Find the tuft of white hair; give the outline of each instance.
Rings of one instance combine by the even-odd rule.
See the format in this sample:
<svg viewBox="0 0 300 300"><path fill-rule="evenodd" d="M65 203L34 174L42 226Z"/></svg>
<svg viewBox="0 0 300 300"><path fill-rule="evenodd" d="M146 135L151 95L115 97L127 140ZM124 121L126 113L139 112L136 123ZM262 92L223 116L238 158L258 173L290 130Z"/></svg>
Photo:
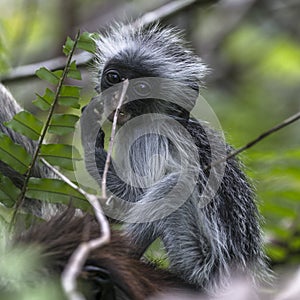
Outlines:
<svg viewBox="0 0 300 300"><path fill-rule="evenodd" d="M203 84L202 80L208 74L208 69L199 56L195 55L190 46L183 37L183 32L178 29L170 27L163 27L157 23L145 26L135 24L124 24L116 23L111 26L107 32L100 35L96 41L97 49L95 57L95 73L93 78L97 78L97 84L101 79L102 72L106 65L111 59L120 57L121 58L127 55L136 60L140 65L148 67L158 77L166 78L189 84L198 84L199 88Z"/></svg>

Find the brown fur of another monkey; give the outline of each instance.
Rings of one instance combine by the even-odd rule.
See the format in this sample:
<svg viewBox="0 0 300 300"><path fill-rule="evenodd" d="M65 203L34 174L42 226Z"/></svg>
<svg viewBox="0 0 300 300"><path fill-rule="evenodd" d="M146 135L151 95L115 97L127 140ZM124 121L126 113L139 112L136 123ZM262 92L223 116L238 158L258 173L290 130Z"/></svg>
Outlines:
<svg viewBox="0 0 300 300"><path fill-rule="evenodd" d="M127 239L118 231L113 230L110 243L91 252L79 277L79 281L83 282L84 290L88 290L88 299L118 299L123 300L127 299L136 300L141 300L158 293L185 289L194 287L187 285L167 271L159 269L152 265L131 257L129 253L134 250L130 245ZM41 248L41 257L45 263L40 273L44 276L60 275L67 263L71 255L81 242L99 237L100 233L99 225L92 216L75 216L73 208L68 210L46 222L32 226L28 231L19 235L16 239L16 244L21 245L35 245Z"/></svg>

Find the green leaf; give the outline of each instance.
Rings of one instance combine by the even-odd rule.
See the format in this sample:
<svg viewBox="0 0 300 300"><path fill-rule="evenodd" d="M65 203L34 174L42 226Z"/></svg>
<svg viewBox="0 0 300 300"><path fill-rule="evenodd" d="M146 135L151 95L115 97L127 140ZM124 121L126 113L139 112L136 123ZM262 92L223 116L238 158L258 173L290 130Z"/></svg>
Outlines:
<svg viewBox="0 0 300 300"><path fill-rule="evenodd" d="M71 86L63 85L61 91L59 95L59 99L58 101L60 105L76 108L80 108L79 102L80 92L80 87L75 86Z"/></svg>
<svg viewBox="0 0 300 300"><path fill-rule="evenodd" d="M94 34L88 33L89 32L86 32L82 33L78 41L77 48L80 49L87 51L91 53L95 53L96 47L96 45L94 39Z"/></svg>
<svg viewBox="0 0 300 300"><path fill-rule="evenodd" d="M1 205L0 206L0 224L1 228L4 228L4 226L9 225L12 219L13 213L14 215L15 208L8 207ZM0 239L0 248L1 246L1 237Z"/></svg>
<svg viewBox="0 0 300 300"><path fill-rule="evenodd" d="M286 249L280 247L275 246L267 248L267 253L270 258L275 261L279 261L283 260L286 256Z"/></svg>
<svg viewBox="0 0 300 300"><path fill-rule="evenodd" d="M57 179L35 178L31 177L29 180L26 196L30 198L38 199L43 201L55 203L60 203L69 205L70 201L75 207L86 210L91 206L86 199L80 193L69 186L69 185L62 181Z"/></svg>
<svg viewBox="0 0 300 300"><path fill-rule="evenodd" d="M43 127L43 122L41 121L36 117L32 114L26 111L22 111L15 115L11 121L5 122L5 125L10 128L34 140L38 140L39 137Z"/></svg>
<svg viewBox="0 0 300 300"><path fill-rule="evenodd" d="M7 207L12 207L16 201L20 193L20 191L13 183L9 178L0 174L0 198L2 203Z"/></svg>
<svg viewBox="0 0 300 300"><path fill-rule="evenodd" d="M48 132L51 133L59 135L64 135L74 131L75 125L79 118L77 115L69 114L54 114L52 118Z"/></svg>
<svg viewBox="0 0 300 300"><path fill-rule="evenodd" d="M75 80L80 80L82 79L80 71L77 68L76 63L77 62L73 61L70 66L69 69L67 76L68 78L77 79Z"/></svg>
<svg viewBox="0 0 300 300"><path fill-rule="evenodd" d="M296 237L292 240L291 241L289 247L290 249L296 251L294 252L298 252L298 251L300 248L300 238L298 237Z"/></svg>
<svg viewBox="0 0 300 300"><path fill-rule="evenodd" d="M65 44L63 47L63 52L66 56L69 55L69 54L72 49L74 45L74 41L69 37L68 36Z"/></svg>
<svg viewBox="0 0 300 300"><path fill-rule="evenodd" d="M77 149L74 147L70 145L56 144L46 144L41 146L40 155L41 156L46 159L49 163L62 167L68 170L74 170L73 164L73 160L80 160L81 158L79 153Z"/></svg>
<svg viewBox="0 0 300 300"><path fill-rule="evenodd" d="M38 93L37 95L36 93L37 97L32 103L36 106L42 110L49 110L53 102L54 102L55 94L53 91L48 88L47 88L44 95L42 96L41 97Z"/></svg>
<svg viewBox="0 0 300 300"><path fill-rule="evenodd" d="M45 80L51 84L56 85L59 83L60 78L62 75L63 71L59 70L59 71L52 72L46 68L44 67L43 67L36 71L36 74L40 79Z"/></svg>
<svg viewBox="0 0 300 300"><path fill-rule="evenodd" d="M7 164L15 170L22 174L26 172L28 167L31 162L31 157L24 148L20 145L14 143L8 136L3 133L0 132L0 160L1 160Z"/></svg>

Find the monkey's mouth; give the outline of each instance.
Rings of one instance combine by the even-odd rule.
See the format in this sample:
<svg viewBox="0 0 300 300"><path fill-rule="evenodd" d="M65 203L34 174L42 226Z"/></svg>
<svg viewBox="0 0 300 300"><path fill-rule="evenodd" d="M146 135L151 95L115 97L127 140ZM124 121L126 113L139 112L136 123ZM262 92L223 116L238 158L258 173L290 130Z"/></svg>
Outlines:
<svg viewBox="0 0 300 300"><path fill-rule="evenodd" d="M131 114L127 112L124 110L120 109L118 112L117 117L117 123L118 125L122 125L126 123L131 118ZM115 110L108 116L108 120L112 122L113 122L115 114L116 114L116 110Z"/></svg>

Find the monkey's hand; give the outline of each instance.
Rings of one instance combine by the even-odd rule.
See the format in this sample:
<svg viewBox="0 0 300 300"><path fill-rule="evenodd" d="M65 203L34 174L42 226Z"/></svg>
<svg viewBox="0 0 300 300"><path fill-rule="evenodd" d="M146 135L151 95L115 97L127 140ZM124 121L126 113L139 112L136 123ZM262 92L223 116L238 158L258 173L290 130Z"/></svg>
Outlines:
<svg viewBox="0 0 300 300"><path fill-rule="evenodd" d="M103 175L106 163L107 157L107 153L104 147L104 142L105 134L101 127L97 134L96 141L89 140L84 146L85 162L86 169L91 176L101 185ZM109 191L116 196L124 200L132 202L136 201L137 196L143 193L143 189L132 186L123 181L121 177L118 174L114 167L114 161L111 159L108 170L106 184ZM83 135L83 139L87 137L87 135Z"/></svg>
<svg viewBox="0 0 300 300"><path fill-rule="evenodd" d="M104 132L102 129L103 128L100 128L97 135L96 139L95 146L96 149L100 148L104 148L105 133Z"/></svg>

